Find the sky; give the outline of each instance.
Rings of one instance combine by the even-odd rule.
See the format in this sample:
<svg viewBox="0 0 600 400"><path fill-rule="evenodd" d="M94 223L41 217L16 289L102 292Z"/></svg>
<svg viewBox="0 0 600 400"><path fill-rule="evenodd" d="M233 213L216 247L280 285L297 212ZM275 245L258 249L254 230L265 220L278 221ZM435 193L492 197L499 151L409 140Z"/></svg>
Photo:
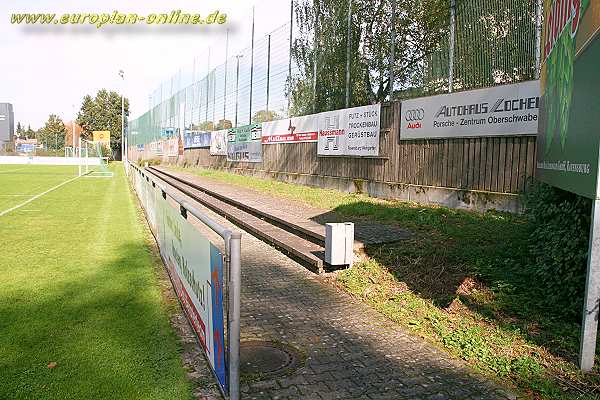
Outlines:
<svg viewBox="0 0 600 400"><path fill-rule="evenodd" d="M183 66L198 62L205 63L207 50L210 46L211 66L221 64L225 58L226 31L229 30L229 56L250 45L252 12L255 6L255 38L259 38L288 22L290 13L290 0L258 0L254 2L235 0L163 0L125 1L108 0L68 1L64 0L46 1L30 0L26 2L0 2L0 101L14 104L15 122L37 129L42 127L50 114L56 114L68 122L79 109L83 97L87 94L94 95L101 87L124 93L130 100L130 118L134 118L147 111L151 92L163 81L168 79ZM115 11L145 15L171 12L176 9L205 16L217 10L227 15L227 24L201 27L197 26L115 25L98 28L88 25L23 25L11 24L11 14L16 13L55 13L59 16L64 13L111 13ZM120 79L118 73L121 68L125 73L125 80Z"/></svg>

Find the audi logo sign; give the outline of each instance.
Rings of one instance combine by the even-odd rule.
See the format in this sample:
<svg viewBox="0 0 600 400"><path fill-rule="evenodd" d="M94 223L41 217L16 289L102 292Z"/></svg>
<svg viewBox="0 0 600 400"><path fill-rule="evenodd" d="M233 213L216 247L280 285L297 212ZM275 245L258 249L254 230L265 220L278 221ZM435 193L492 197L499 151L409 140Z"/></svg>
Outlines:
<svg viewBox="0 0 600 400"><path fill-rule="evenodd" d="M425 115L425 113L424 109L420 108L421 109L415 109L406 111L405 116L405 120L408 122L420 121L424 119Z"/></svg>
<svg viewBox="0 0 600 400"><path fill-rule="evenodd" d="M400 129L400 140L406 140L440 138L529 135L537 135L538 125L540 86L540 81L529 81L520 83L426 97L411 99L402 101L402 109Z"/></svg>

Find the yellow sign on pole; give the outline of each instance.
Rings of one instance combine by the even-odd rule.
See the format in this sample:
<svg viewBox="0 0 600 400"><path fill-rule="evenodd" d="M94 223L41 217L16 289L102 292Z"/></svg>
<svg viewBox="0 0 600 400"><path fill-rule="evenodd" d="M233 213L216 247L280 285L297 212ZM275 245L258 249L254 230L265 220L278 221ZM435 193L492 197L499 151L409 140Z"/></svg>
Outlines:
<svg viewBox="0 0 600 400"><path fill-rule="evenodd" d="M99 142L104 143L110 146L110 131L93 131L93 141L95 142Z"/></svg>

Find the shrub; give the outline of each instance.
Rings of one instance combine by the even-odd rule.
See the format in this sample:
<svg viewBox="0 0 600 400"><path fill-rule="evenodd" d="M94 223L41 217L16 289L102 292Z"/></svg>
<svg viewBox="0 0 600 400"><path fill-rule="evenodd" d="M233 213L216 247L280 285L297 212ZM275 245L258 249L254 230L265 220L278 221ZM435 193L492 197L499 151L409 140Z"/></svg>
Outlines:
<svg viewBox="0 0 600 400"><path fill-rule="evenodd" d="M532 224L529 247L533 265L533 269L538 281L531 284L541 284L545 292L544 301L545 305L552 306L557 313L573 317L580 316L584 292L590 223L591 201L575 194L561 190L540 182L532 182L525 197L525 213Z"/></svg>

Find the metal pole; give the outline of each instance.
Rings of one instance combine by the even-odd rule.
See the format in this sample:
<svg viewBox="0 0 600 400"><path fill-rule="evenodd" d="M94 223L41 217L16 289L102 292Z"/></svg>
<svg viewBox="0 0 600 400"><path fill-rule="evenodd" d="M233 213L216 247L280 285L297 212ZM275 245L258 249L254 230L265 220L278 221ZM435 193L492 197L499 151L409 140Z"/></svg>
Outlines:
<svg viewBox="0 0 600 400"><path fill-rule="evenodd" d="M535 69L536 67L535 75L536 79L540 79L541 61L541 46L542 24L542 0L537 0L536 13L536 55L535 53L536 60Z"/></svg>
<svg viewBox="0 0 600 400"><path fill-rule="evenodd" d="M232 232L229 242L229 257L230 261L229 286L229 319L230 323L229 330L229 369L230 391L230 400L239 400L240 394L239 382L240 374L239 366L240 362L240 323L241 269L241 232Z"/></svg>
<svg viewBox="0 0 600 400"><path fill-rule="evenodd" d="M350 61L351 55L351 37L352 31L351 27L352 9L352 0L348 0L347 25L347 47L346 58L347 56L346 63L346 85L345 102L345 106L347 109L350 105L350 67L351 59Z"/></svg>
<svg viewBox="0 0 600 400"><path fill-rule="evenodd" d="M579 364L582 371L589 372L593 369L596 350L597 333L600 314L600 197L598 192L600 189L600 176L598 177L596 189L597 193L593 203L591 224L590 231L586 281L583 312L580 346L579 359Z"/></svg>
<svg viewBox="0 0 600 400"><path fill-rule="evenodd" d="M253 76L254 66L253 62L254 58L254 47L255 25L255 8L253 5L252 10L252 23L251 46L251 54L250 77L250 82L249 115L249 123L252 123L252 105L253 83Z"/></svg>
<svg viewBox="0 0 600 400"><path fill-rule="evenodd" d="M289 87L290 93L288 93L288 97L287 112L289 117L289 112L291 101L291 95L292 73L292 63L293 41L293 18L294 0L291 0L290 9L290 19L289 42L289 52L288 71L288 75Z"/></svg>
<svg viewBox="0 0 600 400"><path fill-rule="evenodd" d="M72 113L73 114L72 119L72 157L74 158L76 157L75 144L75 116L74 105L71 107L73 108Z"/></svg>
<svg viewBox="0 0 600 400"><path fill-rule="evenodd" d="M224 74L224 95L223 116L223 121L225 121L226 117L227 92L227 83L228 67L228 53L229 33L229 29L227 29L226 32L226 44L225 53Z"/></svg>
<svg viewBox="0 0 600 400"><path fill-rule="evenodd" d="M125 159L126 155L125 147L124 142L124 96L123 94L124 72L123 70L119 70L119 76L120 76L122 80L121 95L121 145L121 158L122 162Z"/></svg>
<svg viewBox="0 0 600 400"><path fill-rule="evenodd" d="M456 12L456 0L451 0L450 11L450 28L449 51L449 68L448 75L449 93L452 93L453 89L453 84L454 76L453 78L454 58L455 36Z"/></svg>
<svg viewBox="0 0 600 400"><path fill-rule="evenodd" d="M236 87L235 108L235 127L239 126L238 125L238 105L239 85L239 61L242 56L240 55L236 55L237 62L236 69Z"/></svg>
<svg viewBox="0 0 600 400"><path fill-rule="evenodd" d="M268 116L269 106L269 97L270 75L270 69L271 47L271 36L269 33L268 37L267 58L267 65L266 96L266 110Z"/></svg>
<svg viewBox="0 0 600 400"><path fill-rule="evenodd" d="M318 40L318 10L319 4L317 0L314 1L316 6L314 9L315 14L314 19L314 34L313 57L313 80L312 84L313 94L313 101L312 110L314 114L316 111L316 102L317 96L316 92L317 80L317 64L318 52L317 48Z"/></svg>
<svg viewBox="0 0 600 400"><path fill-rule="evenodd" d="M393 99L394 87L395 75L394 77L395 55L395 49L396 29L395 31L396 23L396 0L392 0L391 5L392 3L391 25L392 23L391 30L391 45L390 60L389 83L389 100L392 101Z"/></svg>
<svg viewBox="0 0 600 400"><path fill-rule="evenodd" d="M208 51L207 69L206 80L206 101L205 118L205 122L209 121L208 120L208 114L209 94L209 84L210 64L210 48L209 46Z"/></svg>

